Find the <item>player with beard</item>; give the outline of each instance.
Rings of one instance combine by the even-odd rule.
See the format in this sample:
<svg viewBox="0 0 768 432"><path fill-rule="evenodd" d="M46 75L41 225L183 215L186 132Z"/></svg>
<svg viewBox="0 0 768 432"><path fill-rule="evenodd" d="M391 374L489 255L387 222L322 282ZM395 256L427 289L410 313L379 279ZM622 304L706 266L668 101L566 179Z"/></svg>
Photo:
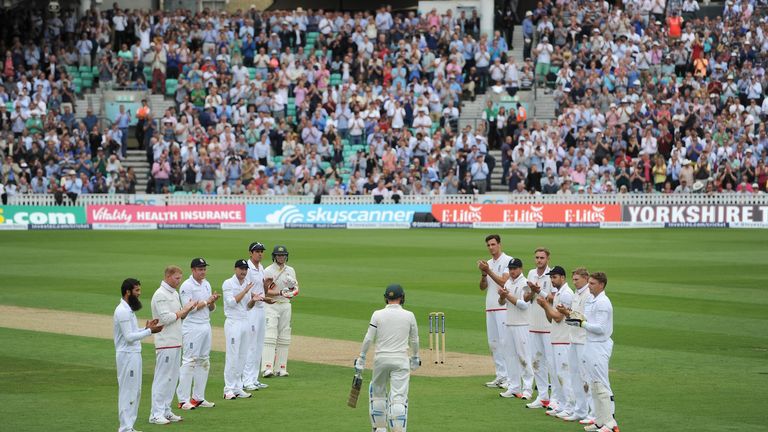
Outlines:
<svg viewBox="0 0 768 432"><path fill-rule="evenodd" d="M144 329L139 330L136 319L135 312L143 308L139 298L141 294L141 286L139 281L129 277L123 281L121 288L122 299L116 308L113 317L113 331L116 354L117 376L119 390L118 403L120 426L118 432L135 432L133 426L137 417L139 403L141 395L142 373L141 340L162 330L163 326L159 325L157 318L146 322Z"/></svg>

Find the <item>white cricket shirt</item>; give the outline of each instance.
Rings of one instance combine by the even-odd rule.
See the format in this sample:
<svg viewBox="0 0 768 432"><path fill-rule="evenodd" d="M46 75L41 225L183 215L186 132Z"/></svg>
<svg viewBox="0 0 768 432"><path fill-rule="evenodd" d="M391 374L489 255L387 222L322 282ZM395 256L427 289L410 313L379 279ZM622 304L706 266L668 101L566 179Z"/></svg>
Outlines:
<svg viewBox="0 0 768 432"><path fill-rule="evenodd" d="M550 333L551 329L551 325L547 319L544 309L534 300L528 315L530 324L529 331L533 333ZM549 294L554 292L549 276L546 274L551 270L548 266L542 275L538 275L536 267L528 272L528 280L539 285L541 289L538 296L547 298Z"/></svg>
<svg viewBox="0 0 768 432"><path fill-rule="evenodd" d="M512 304L508 299L506 302L506 311L507 309L506 322L506 326L525 326L529 325L529 320L528 316L530 304L524 300L524 295L531 290L527 285L527 280L522 273L514 280L511 278L506 282L505 287L513 296L517 298L517 304Z"/></svg>
<svg viewBox="0 0 768 432"><path fill-rule="evenodd" d="M551 342L553 345L564 344L570 344L571 340L571 326L566 325L565 318L561 322L551 321ZM560 289L556 291L553 301L553 307L557 307L558 305L562 305L567 308L571 308L572 306L574 294L566 282Z"/></svg>
<svg viewBox="0 0 768 432"><path fill-rule="evenodd" d="M571 310L577 312L584 313L585 305L587 300L591 295L588 288L588 284L586 284L580 289L578 289L574 295ZM571 326L571 342L577 344L586 344L586 332L583 328Z"/></svg>
<svg viewBox="0 0 768 432"><path fill-rule="evenodd" d="M141 340L151 334L151 329L139 329L137 323L136 317L133 311L125 300L121 299L115 310L113 317L113 335L116 352L141 352Z"/></svg>
<svg viewBox="0 0 768 432"><path fill-rule="evenodd" d="M385 308L375 311L372 315L364 343L364 354L370 342L375 342L375 355L400 355L407 356L409 347L415 349L412 355L418 355L418 331L415 317L412 312L403 309L401 305L393 304L388 304Z"/></svg>
<svg viewBox="0 0 768 432"><path fill-rule="evenodd" d="M487 285L486 294L486 311L494 311L505 310L505 307L498 304L498 291L499 285L495 283L490 276L486 276ZM491 270L497 275L502 276L509 273L507 265L512 258L509 256L502 252L498 259L492 259L487 262Z"/></svg>
<svg viewBox="0 0 768 432"><path fill-rule="evenodd" d="M177 348L181 346L182 340L181 321L177 319L176 313L180 311L182 308L178 292L164 281L162 281L160 286L153 295L151 303L152 316L159 320L159 324L164 326L163 330L155 334L154 341L156 349L173 348Z"/></svg>
<svg viewBox="0 0 768 432"><path fill-rule="evenodd" d="M196 281L191 275L187 280L183 282L179 289L179 295L183 306L191 300L196 302L203 301L207 301L211 296L212 290L209 282L205 278L200 282ZM183 321L182 327L185 327L189 325L210 324L210 311L207 306L201 309L193 309Z"/></svg>
<svg viewBox="0 0 768 432"><path fill-rule="evenodd" d="M246 287L249 281L246 276L241 284L236 275L233 275L232 277L224 281L222 285L222 292L224 308L224 314L227 319L239 320L243 320L247 319L247 303L251 300L250 291L244 295L240 302L235 301L235 296L241 292Z"/></svg>
<svg viewBox="0 0 768 432"><path fill-rule="evenodd" d="M586 301L584 314L587 321L584 328L586 331L586 338L588 342L605 342L611 338L613 329L613 317L612 304L604 291L596 296L590 296Z"/></svg>

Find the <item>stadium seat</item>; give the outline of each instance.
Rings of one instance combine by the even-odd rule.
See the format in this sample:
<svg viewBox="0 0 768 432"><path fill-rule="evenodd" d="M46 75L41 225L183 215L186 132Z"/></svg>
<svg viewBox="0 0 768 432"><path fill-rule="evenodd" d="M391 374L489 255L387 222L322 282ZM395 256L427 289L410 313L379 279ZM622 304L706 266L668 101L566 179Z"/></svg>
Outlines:
<svg viewBox="0 0 768 432"><path fill-rule="evenodd" d="M166 90L165 94L168 96L174 96L178 87L178 80L174 79L166 79L165 84Z"/></svg>
<svg viewBox="0 0 768 432"><path fill-rule="evenodd" d="M249 76L250 79L253 80L256 78L257 71L256 68L250 67L252 68L248 68Z"/></svg>
<svg viewBox="0 0 768 432"><path fill-rule="evenodd" d="M83 65L84 66L80 66L79 69L78 69L81 74L87 72L91 73L91 68L87 66Z"/></svg>

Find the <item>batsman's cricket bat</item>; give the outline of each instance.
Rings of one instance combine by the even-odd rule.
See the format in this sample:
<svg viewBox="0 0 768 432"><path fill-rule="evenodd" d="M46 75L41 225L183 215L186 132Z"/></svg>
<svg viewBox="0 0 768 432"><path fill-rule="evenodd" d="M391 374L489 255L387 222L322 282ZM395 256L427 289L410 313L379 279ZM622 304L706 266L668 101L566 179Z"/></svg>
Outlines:
<svg viewBox="0 0 768 432"><path fill-rule="evenodd" d="M353 378L352 386L350 392L347 405L352 408L356 408L362 385L362 373L356 373Z"/></svg>

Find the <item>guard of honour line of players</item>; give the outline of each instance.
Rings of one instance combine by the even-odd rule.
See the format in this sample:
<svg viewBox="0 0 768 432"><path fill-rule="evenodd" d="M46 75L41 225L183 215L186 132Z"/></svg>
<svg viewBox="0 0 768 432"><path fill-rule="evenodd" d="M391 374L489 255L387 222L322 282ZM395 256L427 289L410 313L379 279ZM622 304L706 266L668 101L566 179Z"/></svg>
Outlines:
<svg viewBox="0 0 768 432"><path fill-rule="evenodd" d="M535 267L529 271L527 278L523 274L523 261L519 258L513 258L503 253L500 235L488 235L485 240L491 259L476 262L481 273L480 289L486 291L486 317L488 341L495 367L496 377L485 386L504 389L500 397L532 400L535 382L536 398L525 406L531 409L543 409L548 416L582 424L585 431L618 432L619 428L614 417L614 399L608 376L608 365L612 352L613 311L611 303L605 292L608 280L604 272L588 273L585 268L577 268L570 274L575 287L568 286L566 270L560 266L550 267L550 250L538 247L534 252Z"/></svg>
<svg viewBox="0 0 768 432"><path fill-rule="evenodd" d="M204 398L210 365L211 336L210 313L215 310L217 300L223 296L225 323L226 349L223 398L228 400L251 397L250 391L268 388L258 380L260 370L262 377L287 376L287 359L290 340L291 299L300 293L295 270L287 265L288 251L285 246L274 246L271 265L265 269L261 262L265 248L263 244L254 241L248 248L250 259L235 261L234 275L222 283L222 294L213 291L206 277L208 263L202 258L194 258L190 264L191 276L182 283L183 270L176 266L167 266L161 285L153 295L151 305L153 319L146 322L144 329L138 328L135 312L141 309L141 283L135 279L126 279L121 286L122 299L113 316L118 385L119 432L134 432L141 392L142 369L141 340L154 333L156 359L149 424L166 424L183 420L170 409L175 391L180 409L212 408L216 405Z"/></svg>
<svg viewBox="0 0 768 432"><path fill-rule="evenodd" d="M605 293L607 275L578 268L572 272L573 290L567 285L565 268L549 265L550 251L541 247L534 251L536 267L523 277L523 260L503 254L500 235L489 235L485 242L492 259L476 262L481 273L480 289L486 291L486 325L496 377L485 386L504 389L500 397L531 400L535 384L538 396L525 407L543 410L554 418L582 423L585 431L618 432L607 367L612 351L612 305ZM215 406L204 398L208 374L211 334L209 315L220 297L205 279L208 264L200 257L191 261L192 276L182 284L182 270L174 265L166 268L164 279L152 299L152 319L139 331L134 312L140 310L141 285L136 279L126 279L121 287L122 299L113 316L119 391L120 432L134 431L141 386L141 340L155 332L156 362L149 423L162 424L183 420L170 410L175 388L181 410ZM290 299L299 293L294 269L286 264L288 253L284 246L275 246L272 256L273 264L265 269L261 263L265 247L256 241L249 246L250 260L236 260L234 275L222 284L225 321L226 352L224 399L251 398L250 392L268 387L258 381L259 371L263 377L288 375L286 368L291 316ZM356 374L362 372L370 345L375 345L376 356L369 392L369 412L374 432L406 431L410 372L420 366L418 332L415 316L403 308L405 293L401 286L393 283L385 291L386 307L373 313L360 355L354 362Z"/></svg>

